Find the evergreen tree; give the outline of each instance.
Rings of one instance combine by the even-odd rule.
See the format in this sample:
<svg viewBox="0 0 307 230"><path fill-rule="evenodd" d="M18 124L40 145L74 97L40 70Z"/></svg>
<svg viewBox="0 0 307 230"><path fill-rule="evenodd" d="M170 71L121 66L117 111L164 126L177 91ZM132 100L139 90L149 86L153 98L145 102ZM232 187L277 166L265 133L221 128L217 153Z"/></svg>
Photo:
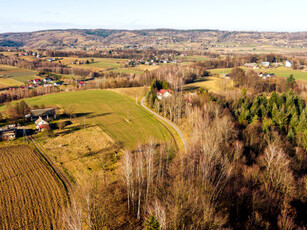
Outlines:
<svg viewBox="0 0 307 230"><path fill-rule="evenodd" d="M272 119L275 124L278 124L278 109L276 104L273 104L272 115Z"/></svg>
<svg viewBox="0 0 307 230"><path fill-rule="evenodd" d="M293 143L295 139L295 135L293 130L291 127L290 130L288 133L287 137L289 141Z"/></svg>
<svg viewBox="0 0 307 230"><path fill-rule="evenodd" d="M298 127L299 122L299 118L296 112L294 114L293 113L290 121L290 125L293 130L296 131Z"/></svg>
<svg viewBox="0 0 307 230"><path fill-rule="evenodd" d="M307 114L306 109L304 110L303 111L300 116L299 121L297 128L297 132L301 132L303 133L307 128Z"/></svg>
<svg viewBox="0 0 307 230"><path fill-rule="evenodd" d="M274 125L273 121L269 118L265 117L263 120L262 124L263 124L262 128L265 133L269 132L271 127L272 126Z"/></svg>
<svg viewBox="0 0 307 230"><path fill-rule="evenodd" d="M286 84L288 88L293 89L295 85L296 81L295 83L295 79L292 73L287 79Z"/></svg>
<svg viewBox="0 0 307 230"><path fill-rule="evenodd" d="M146 229L149 230L156 230L160 229L160 224L158 220L154 215L151 215L147 218L146 223Z"/></svg>
<svg viewBox="0 0 307 230"><path fill-rule="evenodd" d="M305 107L305 101L301 98L299 98L298 101L299 114L301 114L303 111Z"/></svg>

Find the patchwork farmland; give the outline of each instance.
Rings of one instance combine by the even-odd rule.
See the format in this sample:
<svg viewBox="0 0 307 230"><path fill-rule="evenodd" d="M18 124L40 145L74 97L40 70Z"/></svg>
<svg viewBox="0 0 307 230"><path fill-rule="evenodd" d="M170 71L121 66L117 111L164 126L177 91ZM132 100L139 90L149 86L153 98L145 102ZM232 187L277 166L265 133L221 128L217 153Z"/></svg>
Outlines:
<svg viewBox="0 0 307 230"><path fill-rule="evenodd" d="M37 73L38 72L25 69L23 69L7 65L0 65L0 84L5 86L8 87L19 86L26 82L27 80L31 80L37 78Z"/></svg>

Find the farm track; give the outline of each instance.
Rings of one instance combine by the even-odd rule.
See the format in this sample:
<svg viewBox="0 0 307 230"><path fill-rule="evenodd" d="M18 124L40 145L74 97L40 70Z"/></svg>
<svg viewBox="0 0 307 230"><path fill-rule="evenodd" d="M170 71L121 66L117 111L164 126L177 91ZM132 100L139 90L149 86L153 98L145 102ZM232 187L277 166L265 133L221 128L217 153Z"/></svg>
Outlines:
<svg viewBox="0 0 307 230"><path fill-rule="evenodd" d="M40 145L32 136L28 136L30 141L31 141L37 150L40 155L40 157L42 157L51 168L52 170L57 176L60 179L64 186L68 196L68 200L72 192L72 188L73 188L71 183L67 176L63 173L59 167L54 163L52 159L50 159L50 158L45 151Z"/></svg>
<svg viewBox="0 0 307 230"><path fill-rule="evenodd" d="M141 106L146 110L155 116L162 120L173 128L178 134L183 144L184 150L186 154L187 152L188 146L187 141L184 135L178 126L169 120L155 112L150 109L144 104L145 98L144 96L141 101Z"/></svg>

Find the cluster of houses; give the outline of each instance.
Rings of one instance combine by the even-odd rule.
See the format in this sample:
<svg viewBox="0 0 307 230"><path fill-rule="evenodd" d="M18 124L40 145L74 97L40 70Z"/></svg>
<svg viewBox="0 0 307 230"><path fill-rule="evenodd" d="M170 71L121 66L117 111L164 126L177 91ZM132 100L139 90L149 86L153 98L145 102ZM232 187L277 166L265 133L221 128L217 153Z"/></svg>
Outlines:
<svg viewBox="0 0 307 230"><path fill-rule="evenodd" d="M20 53L16 54L16 55L20 57L25 56L34 56L38 58L41 58L42 57L41 54L40 54L36 52L29 51L29 52Z"/></svg>
<svg viewBox="0 0 307 230"><path fill-rule="evenodd" d="M45 108L47 109L43 109L31 110L29 114L28 114L24 117L29 121L34 121L36 129L36 130L41 131L42 131L46 130L50 128L50 126L48 122L50 120L56 119L56 115L55 110L54 108ZM29 133L29 131L24 128L17 127L15 124L11 124L0 128L0 140L11 140L16 138L16 137L24 135L25 133Z"/></svg>
<svg viewBox="0 0 307 230"><path fill-rule="evenodd" d="M178 63L178 61L176 60L171 60L168 58L155 58L150 60L142 59L136 60L132 59L128 60L125 64L126 66L133 67L137 65L143 64L148 65L157 65L171 63Z"/></svg>
<svg viewBox="0 0 307 230"><path fill-rule="evenodd" d="M8 140L15 139L17 135L17 129L15 124L10 124L12 125L8 125L0 128L0 136L1 140Z"/></svg>
<svg viewBox="0 0 307 230"><path fill-rule="evenodd" d="M264 79L268 79L276 75L273 73L263 73L261 72L257 75L261 78Z"/></svg>
<svg viewBox="0 0 307 230"><path fill-rule="evenodd" d="M41 85L45 87L58 86L59 86L63 85L63 81L54 81L56 80L50 77L47 77L43 79L38 78L30 80L27 80L28 87L31 89L32 88L34 88L38 86L39 85Z"/></svg>
<svg viewBox="0 0 307 230"><path fill-rule="evenodd" d="M266 73L260 72L259 71L258 76L263 79L268 79L273 77L276 75L273 73ZM229 73L227 74L223 74L224 78L229 79L230 79L230 74Z"/></svg>
<svg viewBox="0 0 307 230"><path fill-rule="evenodd" d="M53 120L56 119L56 115L55 108L44 108L46 109L41 109L31 110L30 113L25 116L25 118L29 121L35 121L35 125L37 130L40 131L42 131L50 128L50 126L48 122L49 120Z"/></svg>
<svg viewBox="0 0 307 230"><path fill-rule="evenodd" d="M286 60L285 63L279 62L274 63L266 62L261 62L261 64L259 65L256 63L245 63L244 66L246 68L259 69L261 67L266 68L270 68L272 66L276 67L283 66L290 68L292 67L292 65L291 61Z"/></svg>

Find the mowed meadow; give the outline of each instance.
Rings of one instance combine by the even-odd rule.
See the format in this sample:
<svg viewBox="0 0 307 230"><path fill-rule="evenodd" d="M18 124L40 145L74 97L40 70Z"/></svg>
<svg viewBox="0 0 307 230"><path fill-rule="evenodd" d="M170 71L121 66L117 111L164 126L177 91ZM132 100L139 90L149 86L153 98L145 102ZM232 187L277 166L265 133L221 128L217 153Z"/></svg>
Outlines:
<svg viewBox="0 0 307 230"><path fill-rule="evenodd" d="M268 73L274 73L276 76L281 77L287 78L288 77L292 74L296 80L306 80L307 82L307 71L305 70L294 70L290 68L282 67L277 67L279 68L261 69L256 69L255 71L259 72ZM211 69L209 70L211 74L221 75L224 74L228 74L231 72L232 68L218 68L216 69ZM246 71L249 70L254 70L249 68L239 67Z"/></svg>
<svg viewBox="0 0 307 230"><path fill-rule="evenodd" d="M113 72L129 74L141 74L145 72L147 70L149 71L157 69L160 66L151 66L143 64L142 65L138 65L134 67L125 67L125 63L129 60L128 59L110 58L87 58L67 57L60 57L60 60L59 60L55 62L60 62L68 67L74 68L87 69L96 72L104 72L106 73ZM84 63L80 65L76 64L72 64L75 60L81 61ZM86 62L87 61L91 62L89 64L85 64Z"/></svg>
<svg viewBox="0 0 307 230"><path fill-rule="evenodd" d="M15 145L17 146L3 147L0 148L0 223L1 229L63 229L62 209L68 204L68 200L64 186L56 175L44 161L36 154L32 148L26 145Z"/></svg>
<svg viewBox="0 0 307 230"><path fill-rule="evenodd" d="M97 126L117 142L124 148L132 149L136 148L139 144L147 144L151 138L158 142L166 142L172 140L172 136L166 127L147 112L139 105L136 104L136 101L127 96L108 90L87 90L85 91L65 92L26 99L25 101L31 105L35 105L56 106L64 109L68 107L72 109L77 118L80 122L80 124L93 125Z"/></svg>
<svg viewBox="0 0 307 230"><path fill-rule="evenodd" d="M35 71L24 69L7 65L0 65L0 76L2 76L0 79L0 85L1 83L1 78L2 80L4 75L5 76L7 77L4 79L9 79L17 81L18 84L23 83L27 81L27 80L31 80L37 78L37 72Z"/></svg>

